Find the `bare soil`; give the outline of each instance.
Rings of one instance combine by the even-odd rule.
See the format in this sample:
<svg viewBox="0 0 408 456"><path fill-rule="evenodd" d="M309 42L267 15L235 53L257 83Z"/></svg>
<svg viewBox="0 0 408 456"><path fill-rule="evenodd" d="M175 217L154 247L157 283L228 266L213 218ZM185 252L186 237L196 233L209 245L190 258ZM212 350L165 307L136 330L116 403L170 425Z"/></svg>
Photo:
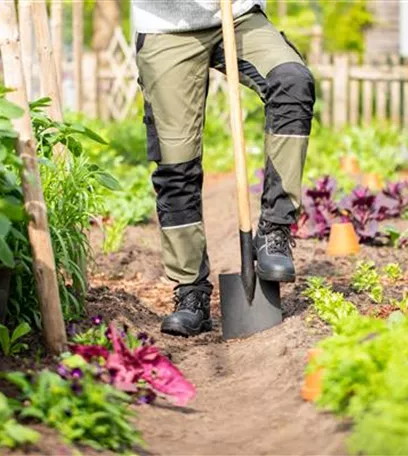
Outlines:
<svg viewBox="0 0 408 456"><path fill-rule="evenodd" d="M326 277L365 313L372 311L373 306L367 298L355 295L350 289L350 278L357 259L337 259L325 255L325 242L299 241L295 253L298 278L296 283L282 285L282 297L285 320L282 325L244 340L224 342L221 335L218 291L216 286L213 298L214 331L195 338L185 339L161 335L159 329L162 316L172 311L172 284L165 278L160 258L160 245L157 224L153 222L128 229L124 245L120 252L104 256L99 252L96 256L88 302L89 315L102 314L108 319L126 323L132 328L149 332L162 349L197 387L197 398L185 408L177 408L163 402L139 408L138 426L142 431L147 444L147 454L162 455L345 455L346 451L347 426L330 415L317 411L313 405L303 402L300 395L307 352L321 338L329 333L328 327L314 319L302 294L307 276L317 275ZM212 278L217 286L218 273L239 272L239 258L235 190L235 185L231 175L223 179L211 179L206 182L204 206L209 253L212 265ZM408 270L408 249L404 251L387 248L363 247L358 259L371 259L382 265L397 261L404 269ZM65 447L55 443L56 435L48 430L35 454L72 454ZM92 233L92 242L98 253L102 236L96 231ZM253 197L254 224L258 211L257 198ZM401 293L405 285L403 281L395 288L395 293ZM408 227L407 222L398 221L398 225ZM85 449L83 454L96 454ZM379 313L391 310L378 308Z"/></svg>

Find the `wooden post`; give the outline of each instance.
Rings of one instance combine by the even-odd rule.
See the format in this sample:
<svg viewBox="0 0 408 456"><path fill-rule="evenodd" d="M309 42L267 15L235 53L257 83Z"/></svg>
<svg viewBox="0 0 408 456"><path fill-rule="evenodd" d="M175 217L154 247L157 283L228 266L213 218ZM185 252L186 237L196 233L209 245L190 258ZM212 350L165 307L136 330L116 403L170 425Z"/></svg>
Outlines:
<svg viewBox="0 0 408 456"><path fill-rule="evenodd" d="M285 0L277 0L278 12L278 17L281 18L285 17L287 14L287 1Z"/></svg>
<svg viewBox="0 0 408 456"><path fill-rule="evenodd" d="M48 23L48 18L45 0L35 0L32 4L33 17L37 48L40 62L40 72L42 92L43 96L49 96L52 100L49 110L49 114L52 119L58 121L63 121L60 93L57 76L57 73Z"/></svg>
<svg viewBox="0 0 408 456"><path fill-rule="evenodd" d="M51 7L51 19L52 41L56 70L58 84L60 95L61 103L62 105L63 93L62 87L63 79L63 0L52 0Z"/></svg>
<svg viewBox="0 0 408 456"><path fill-rule="evenodd" d="M74 72L75 100L75 110L79 113L82 109L83 100L82 81L82 64L83 48L84 26L83 20L84 6L83 0L73 0L73 38Z"/></svg>
<svg viewBox="0 0 408 456"><path fill-rule="evenodd" d="M310 50L309 59L309 63L312 65L321 63L321 59L323 51L323 40L322 42L323 35L323 31L320 25L317 24L313 26L312 30Z"/></svg>
<svg viewBox="0 0 408 456"><path fill-rule="evenodd" d="M64 322L61 308L56 275L55 263L48 225L47 212L42 191L40 177L37 163L35 139L33 134L24 78L16 12L14 0L3 0L0 4L0 46L4 67L4 75L6 86L16 90L8 94L9 99L24 109L24 117L14 120L14 126L19 135L17 146L19 154L23 161L22 184L25 204L25 208L30 218L28 226L28 232L33 255L33 265L46 345L49 350L54 353L61 353L65 348L67 342Z"/></svg>
<svg viewBox="0 0 408 456"><path fill-rule="evenodd" d="M84 113L88 116L92 118L97 118L97 87L98 83L97 76L97 54L91 51L83 54L83 60L82 64L83 68L83 77L82 81L83 87L83 104L82 109Z"/></svg>
<svg viewBox="0 0 408 456"><path fill-rule="evenodd" d="M33 30L31 2L30 0L18 1L19 15L19 29L21 44L22 61L26 86L26 91L29 101L33 95L32 90L32 68L33 64L32 53L33 49L32 42L32 34Z"/></svg>
<svg viewBox="0 0 408 456"><path fill-rule="evenodd" d="M334 77L333 81L334 87L334 98L335 102L333 104L333 122L335 128L339 129L347 124L348 116L348 89L349 67L348 55L337 55L334 59Z"/></svg>

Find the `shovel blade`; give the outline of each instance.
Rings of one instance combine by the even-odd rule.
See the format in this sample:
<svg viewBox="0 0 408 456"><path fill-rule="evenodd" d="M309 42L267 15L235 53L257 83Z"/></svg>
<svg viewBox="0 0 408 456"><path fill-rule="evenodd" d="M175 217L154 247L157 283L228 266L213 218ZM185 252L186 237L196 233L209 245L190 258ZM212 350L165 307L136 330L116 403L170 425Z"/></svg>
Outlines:
<svg viewBox="0 0 408 456"><path fill-rule="evenodd" d="M268 282L256 278L255 295L252 303L248 302L240 274L223 274L219 276L222 319L222 330L224 339L244 338L256 333L266 330L282 322L282 316L280 292L280 287L278 282Z"/></svg>

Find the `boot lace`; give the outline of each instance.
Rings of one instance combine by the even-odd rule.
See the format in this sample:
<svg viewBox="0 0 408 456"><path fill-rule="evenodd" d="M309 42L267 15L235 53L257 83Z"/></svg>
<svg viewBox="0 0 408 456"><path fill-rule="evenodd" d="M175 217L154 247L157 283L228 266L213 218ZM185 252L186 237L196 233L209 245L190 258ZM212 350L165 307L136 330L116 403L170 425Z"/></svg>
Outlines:
<svg viewBox="0 0 408 456"><path fill-rule="evenodd" d="M266 237L266 248L268 254L283 254L288 256L292 256L291 248L296 247L296 242L293 237L289 226L269 224L267 223L262 226L262 230Z"/></svg>
<svg viewBox="0 0 408 456"><path fill-rule="evenodd" d="M202 294L198 291L191 291L187 294L181 297L176 291L173 298L175 306L174 307L174 311L177 311L185 309L195 311L199 309L203 306L203 301Z"/></svg>

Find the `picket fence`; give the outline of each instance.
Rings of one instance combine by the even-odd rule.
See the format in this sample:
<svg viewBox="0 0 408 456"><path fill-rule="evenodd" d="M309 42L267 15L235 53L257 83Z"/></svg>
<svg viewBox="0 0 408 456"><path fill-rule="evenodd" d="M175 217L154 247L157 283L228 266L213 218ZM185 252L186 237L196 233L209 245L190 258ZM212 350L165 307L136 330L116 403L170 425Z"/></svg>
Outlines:
<svg viewBox="0 0 408 456"><path fill-rule="evenodd" d="M390 121L402 127L408 127L408 61L395 56L385 57L375 61L360 63L356 55L329 55L321 53L321 40L320 29L316 28L312 31L311 42L311 51L307 59L317 81L319 104L319 114L322 124L339 128L347 124L354 125L368 124L373 121ZM129 45L123 34L122 30L118 27L107 50L99 54L85 53L83 62L84 74L84 109L89 115L120 120L129 115L139 91L137 82L138 74L133 43ZM226 89L225 77L213 71L211 79L211 93Z"/></svg>

